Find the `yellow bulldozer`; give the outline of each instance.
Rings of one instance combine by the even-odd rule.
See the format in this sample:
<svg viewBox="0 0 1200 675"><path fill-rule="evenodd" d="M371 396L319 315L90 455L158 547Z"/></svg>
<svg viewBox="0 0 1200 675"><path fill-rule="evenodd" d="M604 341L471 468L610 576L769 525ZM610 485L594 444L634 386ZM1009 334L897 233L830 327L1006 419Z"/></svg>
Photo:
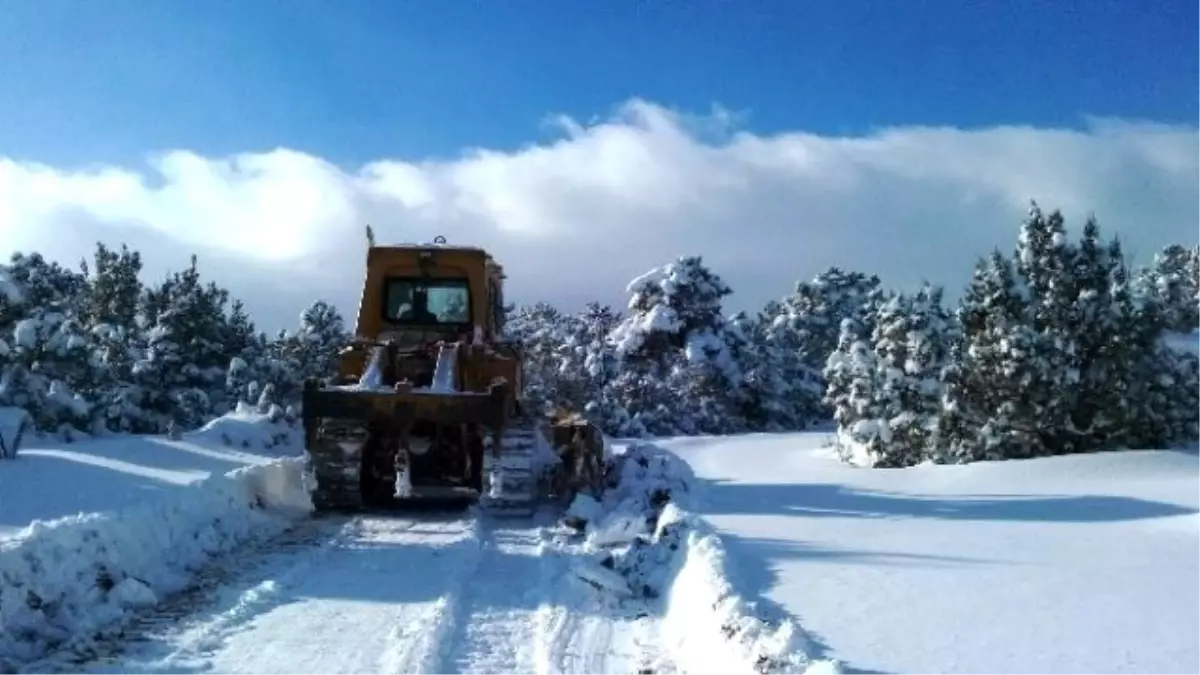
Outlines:
<svg viewBox="0 0 1200 675"><path fill-rule="evenodd" d="M582 491L598 496L603 484L604 444L600 431L577 414L529 410L522 395L522 346L503 339L503 268L482 248L448 245L442 236L430 244L377 246L369 226L366 269L353 340L340 352L337 377L305 382L302 403L307 472L314 505L318 511L357 511L391 507L414 501L464 500L482 505L487 511L509 515L532 514L545 500L567 500Z"/></svg>

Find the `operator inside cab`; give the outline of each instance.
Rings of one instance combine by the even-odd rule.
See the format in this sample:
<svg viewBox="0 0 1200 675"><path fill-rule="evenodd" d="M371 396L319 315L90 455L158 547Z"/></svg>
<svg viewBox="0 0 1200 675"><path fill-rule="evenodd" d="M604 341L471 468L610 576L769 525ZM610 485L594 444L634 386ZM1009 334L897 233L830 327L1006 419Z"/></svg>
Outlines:
<svg viewBox="0 0 1200 675"><path fill-rule="evenodd" d="M386 302L386 317L389 322L417 325L460 324L469 323L468 292L464 282L440 282L435 284L415 283L409 280L395 279L387 285Z"/></svg>

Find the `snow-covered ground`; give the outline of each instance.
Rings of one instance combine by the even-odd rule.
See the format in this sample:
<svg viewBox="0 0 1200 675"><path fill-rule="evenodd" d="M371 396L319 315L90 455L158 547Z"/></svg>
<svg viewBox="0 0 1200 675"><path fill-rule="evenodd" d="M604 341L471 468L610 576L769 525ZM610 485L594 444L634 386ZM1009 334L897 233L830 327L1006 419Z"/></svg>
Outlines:
<svg viewBox="0 0 1200 675"><path fill-rule="evenodd" d="M839 659L852 672L1200 672L1200 476L1196 451L1134 451L957 466L925 466L898 470L858 469L838 463L823 432L719 438L674 439L660 444L687 460L702 480L694 501L699 510L719 531L726 549L734 555L737 582L748 594L761 594L796 618L809 636L825 646L814 653Z"/></svg>
<svg viewBox="0 0 1200 675"><path fill-rule="evenodd" d="M858 469L839 463L824 433L681 439L616 445L619 479L600 503L577 500L570 513L589 521L580 535L563 526L552 508L531 519L496 519L476 510L312 518L302 485L296 428L243 410L180 439L125 437L51 444L34 439L0 471L0 667L100 672L831 672L1196 672L1200 665L1200 477L1196 451L1141 451L896 470Z"/></svg>
<svg viewBox="0 0 1200 675"><path fill-rule="evenodd" d="M49 442L27 433L18 460L0 464L0 541L15 537L34 520L48 520L81 513L116 511L151 502L176 499L174 488L246 466L266 464L281 456L300 454L300 431L284 422L273 423L263 415L243 411L218 418L204 427L173 441L166 437L126 435L97 439Z"/></svg>
<svg viewBox="0 0 1200 675"><path fill-rule="evenodd" d="M561 513L552 506L532 518L498 519L480 511L410 512L353 517L311 516L294 426L243 410L179 439L121 437L60 443L28 438L20 456L0 463L5 532L0 542L0 670L120 672L697 672L719 666L723 672L830 672L835 664L809 661L804 635L792 621L765 620L725 578L725 554L713 532L688 511L694 478L684 462L655 446L621 447L620 480L604 501L585 509L592 522L582 534L560 522Z"/></svg>

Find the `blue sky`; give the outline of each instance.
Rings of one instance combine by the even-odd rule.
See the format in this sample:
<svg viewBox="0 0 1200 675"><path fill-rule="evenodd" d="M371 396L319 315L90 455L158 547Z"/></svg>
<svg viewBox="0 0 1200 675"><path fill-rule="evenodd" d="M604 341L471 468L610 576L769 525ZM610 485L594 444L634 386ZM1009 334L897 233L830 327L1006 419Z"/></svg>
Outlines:
<svg viewBox="0 0 1200 675"><path fill-rule="evenodd" d="M455 156L465 145L512 149L552 134L540 124L552 112L588 120L635 96L686 110L707 111L713 103L747 114L740 124L761 133L793 128L824 134L859 134L881 126L920 124L976 127L997 124L1080 127L1088 115L1193 123L1197 120L1197 3L1192 0L1066 2L1062 0L985 2L941 1L571 2L540 0L497 2L254 0L15 1L0 11L0 155L61 165L138 162L149 151L185 147L212 155L285 146L316 154L346 167L384 156Z"/></svg>
<svg viewBox="0 0 1200 675"><path fill-rule="evenodd" d="M381 241L428 241L437 235L490 248L507 267L512 299L549 301L567 310L594 299L623 306L626 281L679 255L701 255L736 291L726 306L751 311L832 265L878 274L893 289L913 288L923 281L945 284L952 298L968 277L976 256L1011 246L1030 199L1067 214L1069 227L1095 212L1106 233L1121 234L1139 263L1168 243L1196 243L1200 206L1200 132L1197 128L1197 5L1195 0L1122 1L1012 0L704 0L661 2L558 0L14 0L0 3L0 257L33 249L73 267L100 240L143 250L147 280L187 264L190 254L270 329L289 325L313 299L331 300L353 317L361 274L364 223L371 223Z"/></svg>

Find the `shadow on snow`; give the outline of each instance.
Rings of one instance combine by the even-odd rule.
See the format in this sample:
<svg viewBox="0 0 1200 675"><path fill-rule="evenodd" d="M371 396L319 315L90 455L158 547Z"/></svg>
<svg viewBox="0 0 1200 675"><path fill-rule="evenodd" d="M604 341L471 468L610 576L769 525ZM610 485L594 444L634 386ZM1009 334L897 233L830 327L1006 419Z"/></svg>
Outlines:
<svg viewBox="0 0 1200 675"><path fill-rule="evenodd" d="M1168 503L1123 496L1104 495L996 496L937 496L861 490L833 483L771 484L756 484L709 481L705 487L703 512L707 515L790 515L808 517L867 518L917 518L972 521L1079 523L1128 521L1198 513L1195 509Z"/></svg>

